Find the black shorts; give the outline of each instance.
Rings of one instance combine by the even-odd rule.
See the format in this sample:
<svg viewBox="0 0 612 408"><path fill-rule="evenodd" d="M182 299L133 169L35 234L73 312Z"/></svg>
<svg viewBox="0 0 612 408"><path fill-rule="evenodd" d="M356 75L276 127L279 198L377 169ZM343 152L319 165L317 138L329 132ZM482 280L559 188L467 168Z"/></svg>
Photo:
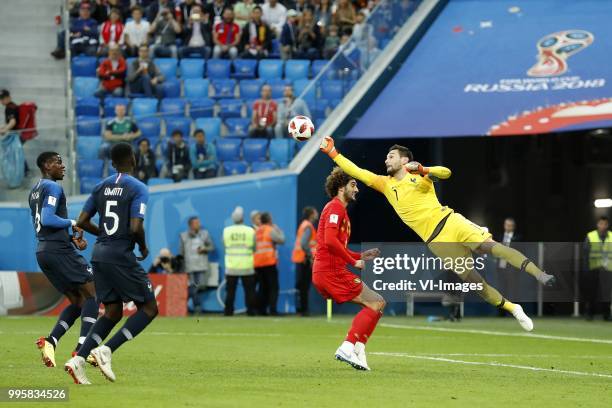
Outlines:
<svg viewBox="0 0 612 408"><path fill-rule="evenodd" d="M68 290L75 289L79 286L94 280L92 268L88 263L85 258L76 252L55 252L43 251L36 253L37 261L42 271L54 287L61 293L66 293Z"/></svg>
<svg viewBox="0 0 612 408"><path fill-rule="evenodd" d="M145 303L155 299L153 287L149 279L147 274L139 264L135 264L131 266L119 265L101 262L92 262L95 277L96 295L98 303L115 303L121 301L125 303L132 301L136 303Z"/></svg>

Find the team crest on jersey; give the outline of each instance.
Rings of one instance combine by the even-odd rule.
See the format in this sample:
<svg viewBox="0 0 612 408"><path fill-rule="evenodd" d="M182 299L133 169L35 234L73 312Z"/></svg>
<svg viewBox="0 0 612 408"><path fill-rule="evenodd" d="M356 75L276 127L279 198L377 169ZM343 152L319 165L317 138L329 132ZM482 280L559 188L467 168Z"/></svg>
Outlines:
<svg viewBox="0 0 612 408"><path fill-rule="evenodd" d="M92 268L91 265L87 265L87 268L86 269L89 274L93 274Z"/></svg>
<svg viewBox="0 0 612 408"><path fill-rule="evenodd" d="M152 284L149 280L147 283L147 287L150 292L154 291L153 290Z"/></svg>

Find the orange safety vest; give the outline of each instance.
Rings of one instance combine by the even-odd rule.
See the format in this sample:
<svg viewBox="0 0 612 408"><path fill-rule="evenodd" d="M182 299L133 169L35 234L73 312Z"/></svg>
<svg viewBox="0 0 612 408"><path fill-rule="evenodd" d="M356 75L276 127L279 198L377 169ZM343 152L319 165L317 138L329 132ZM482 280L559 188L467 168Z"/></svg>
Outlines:
<svg viewBox="0 0 612 408"><path fill-rule="evenodd" d="M292 254L292 263L303 263L306 259L306 252L302 249L301 244L302 237L306 229L310 229L311 233L310 238L308 243L311 250L313 257L316 247L316 231L312 223L307 220L303 220L298 229L298 230L294 247Z"/></svg>
<svg viewBox="0 0 612 408"><path fill-rule="evenodd" d="M257 228L255 236L256 240L256 249L254 255L254 267L262 267L276 265L277 263L277 256L275 246L271 236L272 226L264 224Z"/></svg>

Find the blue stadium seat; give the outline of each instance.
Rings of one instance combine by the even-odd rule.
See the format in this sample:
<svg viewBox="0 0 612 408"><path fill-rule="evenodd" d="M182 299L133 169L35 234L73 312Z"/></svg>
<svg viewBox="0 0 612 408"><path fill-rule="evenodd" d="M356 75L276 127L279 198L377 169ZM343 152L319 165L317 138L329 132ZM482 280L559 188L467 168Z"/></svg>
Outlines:
<svg viewBox="0 0 612 408"><path fill-rule="evenodd" d="M223 119L232 118L237 118L241 117L242 109L242 100L238 99L221 99L218 101L220 109L218 116Z"/></svg>
<svg viewBox="0 0 612 408"><path fill-rule="evenodd" d="M102 177L103 173L104 161L99 159L78 159L77 162L77 169L79 177L87 177L98 178Z"/></svg>
<svg viewBox="0 0 612 408"><path fill-rule="evenodd" d="M76 143L77 155L79 159L89 159L93 160L98 159L98 155L99 149L102 143L102 137L99 136L95 137L78 137Z"/></svg>
<svg viewBox="0 0 612 408"><path fill-rule="evenodd" d="M225 138L216 140L216 151L218 160L223 162L230 161L235 161L240 160L240 148L242 143L242 139Z"/></svg>
<svg viewBox="0 0 612 408"><path fill-rule="evenodd" d="M165 80L169 80L177 77L177 59L173 58L155 58L154 61L155 64L162 74L164 76Z"/></svg>
<svg viewBox="0 0 612 408"><path fill-rule="evenodd" d="M312 77L315 78L325 67L329 62L329 60L314 60L312 63ZM331 63L329 69L323 74L322 79L336 79L336 71Z"/></svg>
<svg viewBox="0 0 612 408"><path fill-rule="evenodd" d="M101 177L81 177L79 178L80 184L80 193L83 194L90 194L98 183L101 181Z"/></svg>
<svg viewBox="0 0 612 408"><path fill-rule="evenodd" d="M86 97L84 98L77 98L75 105L75 116L100 116L100 100L95 97Z"/></svg>
<svg viewBox="0 0 612 408"><path fill-rule="evenodd" d="M158 140L160 136L161 132L161 122L159 118L155 117L146 117L148 118L143 118L137 121L137 124L141 132L143 137L147 138L150 142Z"/></svg>
<svg viewBox="0 0 612 408"><path fill-rule="evenodd" d="M97 116L83 116L81 117L77 117L76 124L77 131L77 135L87 135L91 136L92 135L99 136L101 133L101 127L100 118Z"/></svg>
<svg viewBox="0 0 612 408"><path fill-rule="evenodd" d="M256 72L257 60L253 59L237 59L233 61L234 71L232 77L239 79L250 79L255 78Z"/></svg>
<svg viewBox="0 0 612 408"><path fill-rule="evenodd" d="M230 118L225 121L226 126L228 129L229 134L233 137L247 137L248 133L249 127L251 120L250 118Z"/></svg>
<svg viewBox="0 0 612 408"><path fill-rule="evenodd" d="M186 98L208 98L209 94L209 79L199 79L191 78L184 81L184 94Z"/></svg>
<svg viewBox="0 0 612 408"><path fill-rule="evenodd" d="M160 112L163 117L168 117L172 116L179 117L184 117L186 110L186 101L181 98L167 98L161 100L160 108Z"/></svg>
<svg viewBox="0 0 612 408"><path fill-rule="evenodd" d="M271 86L272 94L272 99L278 99L283 97L284 91L285 86L292 85L292 81L284 79L278 78L270 79L266 80L266 83Z"/></svg>
<svg viewBox="0 0 612 408"><path fill-rule="evenodd" d="M256 173L266 171L276 170L278 165L274 162L268 161L263 161L261 162L253 162L251 165L251 171L252 173Z"/></svg>
<svg viewBox="0 0 612 408"><path fill-rule="evenodd" d="M312 81L305 79L295 80L293 85L294 89L294 96L299 97L306 88ZM303 96L301 96L304 101L308 104L308 106L314 105L316 96L316 84L311 86L308 92Z"/></svg>
<svg viewBox="0 0 612 408"><path fill-rule="evenodd" d="M344 94L344 86L343 81L339 80L324 80L321 84L321 97L330 100L339 100L343 98Z"/></svg>
<svg viewBox="0 0 612 408"><path fill-rule="evenodd" d="M99 82L97 78L85 77L74 77L73 84L73 93L76 98L85 97L93 97L99 85Z"/></svg>
<svg viewBox="0 0 612 408"><path fill-rule="evenodd" d="M250 163L258 161L263 161L267 160L268 140L266 139L245 139L243 145L243 154L244 160Z"/></svg>
<svg viewBox="0 0 612 408"><path fill-rule="evenodd" d="M215 93L214 98L218 99L221 98L234 98L235 94L236 80L232 79L213 79L212 83Z"/></svg>
<svg viewBox="0 0 612 408"><path fill-rule="evenodd" d="M260 97L261 92L261 88L265 82L260 79L245 79L240 81L239 85L240 95L241 98L250 99L256 99Z"/></svg>
<svg viewBox="0 0 612 408"><path fill-rule="evenodd" d="M221 119L217 118L198 118L195 122L195 129L203 129L209 142L213 142L216 138L217 140L221 135Z"/></svg>
<svg viewBox="0 0 612 408"><path fill-rule="evenodd" d="M180 70L181 78L186 79L200 79L204 77L205 59L181 59L179 66Z"/></svg>
<svg viewBox="0 0 612 408"><path fill-rule="evenodd" d="M92 56L77 56L72 58L71 62L72 76L77 77L96 77L97 58Z"/></svg>
<svg viewBox="0 0 612 408"><path fill-rule="evenodd" d="M310 65L310 60L288 60L285 65L285 78L288 79L295 80L300 79L304 79L308 78Z"/></svg>
<svg viewBox="0 0 612 408"><path fill-rule="evenodd" d="M147 116L152 116L156 114L157 110L158 100L153 98L137 98L132 101L132 114L135 118Z"/></svg>
<svg viewBox="0 0 612 408"><path fill-rule="evenodd" d="M276 58L276 59L280 58L280 41L277 39L273 39L272 42L272 49L269 55L269 58Z"/></svg>
<svg viewBox="0 0 612 408"><path fill-rule="evenodd" d="M104 99L104 117L109 118L115 117L115 108L117 105L122 104L126 106L126 110L129 106L129 98L113 97L108 97Z"/></svg>
<svg viewBox="0 0 612 408"><path fill-rule="evenodd" d="M286 167L293 157L293 154L295 142L291 139L271 139L269 149L270 160L275 162L281 167Z"/></svg>
<svg viewBox="0 0 612 408"><path fill-rule="evenodd" d="M174 79L170 79L162 82L161 84L162 94L164 98L177 98L181 96L181 86L180 81Z"/></svg>
<svg viewBox="0 0 612 408"><path fill-rule="evenodd" d="M180 130L185 138L189 137L191 133L191 119L184 117L169 117L165 119L166 131L166 136L170 136L175 129Z"/></svg>
<svg viewBox="0 0 612 408"><path fill-rule="evenodd" d="M253 110L253 106L256 100L257 99L248 99L244 101L244 102L247 109L247 118L252 118Z"/></svg>
<svg viewBox="0 0 612 408"><path fill-rule="evenodd" d="M230 162L224 162L223 165L223 170L225 175L234 175L245 174L247 171L248 165L246 162L242 161L232 161Z"/></svg>
<svg viewBox="0 0 612 408"><path fill-rule="evenodd" d="M276 60L268 59L266 60L260 60L258 67L258 74L259 78L266 79L278 78L282 78L283 68L283 60Z"/></svg>
<svg viewBox="0 0 612 408"><path fill-rule="evenodd" d="M221 79L230 77L230 73L231 61L222 59L208 59L206 66L207 77L210 79Z"/></svg>
<svg viewBox="0 0 612 408"><path fill-rule="evenodd" d="M330 104L328 100L327 99L317 98L314 105L309 105L309 109L313 118L325 118L327 109Z"/></svg>
<svg viewBox="0 0 612 408"><path fill-rule="evenodd" d="M194 119L206 117L213 117L215 104L215 101L206 97L201 98L194 98L190 99L189 116Z"/></svg>
<svg viewBox="0 0 612 408"><path fill-rule="evenodd" d="M166 156L167 152L168 142L169 139L164 137L159 140L155 146L155 149L156 151L159 146L159 151L161 152L162 160L164 160Z"/></svg>
<svg viewBox="0 0 612 408"><path fill-rule="evenodd" d="M161 178L153 177L155 178L150 178L148 181L148 185L151 186L168 184L172 184L173 182L173 180L169 178Z"/></svg>

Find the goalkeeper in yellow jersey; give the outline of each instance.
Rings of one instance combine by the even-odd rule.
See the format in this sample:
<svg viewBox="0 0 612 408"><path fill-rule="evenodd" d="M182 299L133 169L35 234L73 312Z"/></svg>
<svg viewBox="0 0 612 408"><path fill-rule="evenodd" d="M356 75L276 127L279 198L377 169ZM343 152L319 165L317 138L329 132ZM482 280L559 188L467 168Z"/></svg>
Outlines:
<svg viewBox="0 0 612 408"><path fill-rule="evenodd" d="M378 175L360 168L338 152L334 145L334 140L328 136L321 141L320 150L330 156L343 171L383 194L405 224L417 233L435 255L441 258L470 258L472 251L481 254L489 254L505 260L515 267L530 274L543 284L549 286L554 283L555 277L544 272L517 250L495 242L490 234L452 209L439 203L432 182L449 178L451 174L450 169L441 166L425 167L414 160L410 149L396 144L390 148L385 161L387 176ZM487 302L512 314L526 331L533 330L533 322L524 312L521 306L506 299L494 288L488 284L475 269L458 274L466 282L480 283L483 289L478 294Z"/></svg>

